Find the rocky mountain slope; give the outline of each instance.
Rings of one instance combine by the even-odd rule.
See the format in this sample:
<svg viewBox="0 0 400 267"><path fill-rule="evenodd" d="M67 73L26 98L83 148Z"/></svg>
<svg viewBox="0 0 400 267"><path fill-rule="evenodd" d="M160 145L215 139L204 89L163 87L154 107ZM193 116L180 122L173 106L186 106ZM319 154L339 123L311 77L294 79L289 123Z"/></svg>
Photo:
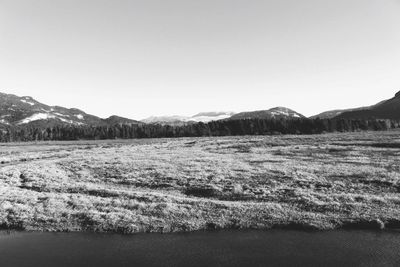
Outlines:
<svg viewBox="0 0 400 267"><path fill-rule="evenodd" d="M59 125L72 125L76 126L91 125L105 125L119 123L139 123L139 122L115 116L105 119L100 118L96 116L88 114L81 110L73 108L70 109L58 106L49 106L39 102L29 96L20 97L15 95L10 94L0 93L0 126L30 126L43 127Z"/></svg>

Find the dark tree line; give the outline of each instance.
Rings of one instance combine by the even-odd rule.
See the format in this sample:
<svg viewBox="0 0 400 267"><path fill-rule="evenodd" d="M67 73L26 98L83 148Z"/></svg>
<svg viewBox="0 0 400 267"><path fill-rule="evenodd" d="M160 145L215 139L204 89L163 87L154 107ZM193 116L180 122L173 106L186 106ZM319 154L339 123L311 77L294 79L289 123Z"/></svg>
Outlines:
<svg viewBox="0 0 400 267"><path fill-rule="evenodd" d="M25 127L11 127L0 130L0 142L27 141L68 140L86 140L109 139L155 138L217 136L244 135L266 135L289 134L318 134L328 132L346 132L372 130L375 131L399 128L400 122L391 120L378 120L374 119L368 120L326 119L244 119L242 120L228 120L214 121L207 123L199 123L180 126L156 125L149 124L135 125L93 126L57 126L45 128Z"/></svg>

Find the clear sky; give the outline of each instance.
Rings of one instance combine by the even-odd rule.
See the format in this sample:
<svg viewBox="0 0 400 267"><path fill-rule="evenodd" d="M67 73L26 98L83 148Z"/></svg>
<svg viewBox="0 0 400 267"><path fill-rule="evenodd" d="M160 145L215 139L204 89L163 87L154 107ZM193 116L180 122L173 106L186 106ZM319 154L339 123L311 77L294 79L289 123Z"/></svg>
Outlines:
<svg viewBox="0 0 400 267"><path fill-rule="evenodd" d="M104 117L115 114L135 119L141 119L151 115L192 115L201 111L244 111L266 109L276 106L286 106L306 115L312 115L326 110L370 105L393 96L400 88L400 0L165 0L0 0L0 92L28 95L46 104L80 108L88 113Z"/></svg>

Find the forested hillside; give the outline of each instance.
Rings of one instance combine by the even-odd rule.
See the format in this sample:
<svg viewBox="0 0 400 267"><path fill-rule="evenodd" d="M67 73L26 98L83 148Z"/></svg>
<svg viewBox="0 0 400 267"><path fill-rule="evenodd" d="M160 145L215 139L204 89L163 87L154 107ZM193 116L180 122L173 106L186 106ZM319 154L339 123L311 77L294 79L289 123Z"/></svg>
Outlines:
<svg viewBox="0 0 400 267"><path fill-rule="evenodd" d="M197 123L180 126L145 124L116 124L112 126L88 126L74 125L58 126L43 128L37 128L32 126L24 127L6 127L0 130L0 142L55 140L85 140L108 139L155 138L217 136L242 135L268 135L291 134L318 134L326 132L345 132L369 130L386 130L400 127L400 121L396 120L380 120L376 119L366 120L332 119L310 119L303 118L299 119L256 119L226 120L214 121L207 123Z"/></svg>

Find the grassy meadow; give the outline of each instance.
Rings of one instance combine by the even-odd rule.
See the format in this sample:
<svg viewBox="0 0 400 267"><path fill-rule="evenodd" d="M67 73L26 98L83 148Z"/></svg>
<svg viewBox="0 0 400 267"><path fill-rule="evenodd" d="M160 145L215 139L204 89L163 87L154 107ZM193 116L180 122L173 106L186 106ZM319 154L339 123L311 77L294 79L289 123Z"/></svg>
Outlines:
<svg viewBox="0 0 400 267"><path fill-rule="evenodd" d="M168 232L231 228L251 228L258 229L281 228L311 229L364 228L400 228L400 131L389 131L293 136L255 136L93 141L24 143L0 144L0 229L45 231L93 231L126 233L145 232Z"/></svg>

